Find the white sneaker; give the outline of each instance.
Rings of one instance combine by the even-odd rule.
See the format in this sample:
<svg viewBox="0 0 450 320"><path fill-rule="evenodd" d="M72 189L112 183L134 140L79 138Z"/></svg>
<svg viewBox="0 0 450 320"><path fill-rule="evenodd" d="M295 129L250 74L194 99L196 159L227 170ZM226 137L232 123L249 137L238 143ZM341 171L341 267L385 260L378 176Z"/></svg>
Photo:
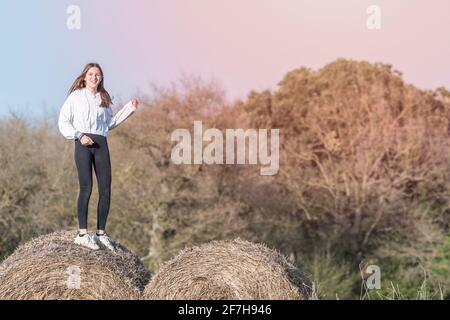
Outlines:
<svg viewBox="0 0 450 320"><path fill-rule="evenodd" d="M93 250L97 250L101 248L99 246L90 234L86 234L83 236L77 235L74 241L76 244L84 246Z"/></svg>
<svg viewBox="0 0 450 320"><path fill-rule="evenodd" d="M115 244L113 240L105 233L105 234L99 236L96 234L94 235L95 239L105 246L108 249L112 251L116 250L115 249Z"/></svg>

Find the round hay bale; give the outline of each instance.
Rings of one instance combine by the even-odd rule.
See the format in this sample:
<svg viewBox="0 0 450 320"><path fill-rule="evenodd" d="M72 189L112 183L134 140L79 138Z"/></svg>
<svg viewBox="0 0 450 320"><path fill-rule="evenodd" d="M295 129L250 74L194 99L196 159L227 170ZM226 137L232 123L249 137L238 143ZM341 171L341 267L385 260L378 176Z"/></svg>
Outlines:
<svg viewBox="0 0 450 320"><path fill-rule="evenodd" d="M287 261L285 257L278 252L261 245L237 239L232 241L214 241L200 246L182 250L177 256L163 265L144 290L143 298L150 300L219 300L235 299L256 300L277 300L308 299L315 298L314 288L308 277Z"/></svg>
<svg viewBox="0 0 450 320"><path fill-rule="evenodd" d="M76 235L76 231L59 231L35 238L17 248L13 254L3 261L0 267L0 299L137 299L150 278L150 274L138 257L133 254L119 243L115 252L105 249L93 250L74 244L73 240Z"/></svg>

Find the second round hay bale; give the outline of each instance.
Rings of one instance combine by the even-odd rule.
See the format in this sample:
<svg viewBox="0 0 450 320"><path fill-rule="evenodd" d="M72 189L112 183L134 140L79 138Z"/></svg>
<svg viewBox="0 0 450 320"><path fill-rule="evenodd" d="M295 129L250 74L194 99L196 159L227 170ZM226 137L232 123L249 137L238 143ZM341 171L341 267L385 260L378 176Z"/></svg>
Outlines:
<svg viewBox="0 0 450 320"><path fill-rule="evenodd" d="M141 291L149 280L150 274L140 260L124 247L119 244L115 253L108 250L92 250L72 243L77 231L62 231L38 237L18 247L15 252L0 265L0 299L138 299Z"/></svg>
<svg viewBox="0 0 450 320"><path fill-rule="evenodd" d="M143 298L151 300L229 300L233 299L264 300L279 300L308 299L315 298L313 285L307 276L286 260L283 255L263 245L237 239L233 241L215 241L196 247L183 250L175 257L164 265L147 286L144 291Z"/></svg>

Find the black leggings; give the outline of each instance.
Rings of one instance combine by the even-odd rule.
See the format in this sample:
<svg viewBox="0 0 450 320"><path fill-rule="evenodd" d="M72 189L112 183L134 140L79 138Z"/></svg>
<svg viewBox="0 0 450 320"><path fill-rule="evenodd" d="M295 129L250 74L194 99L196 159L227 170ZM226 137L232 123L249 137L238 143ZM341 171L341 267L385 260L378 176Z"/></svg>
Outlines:
<svg viewBox="0 0 450 320"><path fill-rule="evenodd" d="M87 229L87 222L89 201L92 190L92 167L94 167L98 185L99 198L97 210L97 230L105 230L106 222L109 211L111 190L111 167L110 156L106 137L95 134L87 134L95 143L89 146L83 146L79 140L75 141L75 148L74 157L78 173L80 189L77 205L77 210L80 229Z"/></svg>

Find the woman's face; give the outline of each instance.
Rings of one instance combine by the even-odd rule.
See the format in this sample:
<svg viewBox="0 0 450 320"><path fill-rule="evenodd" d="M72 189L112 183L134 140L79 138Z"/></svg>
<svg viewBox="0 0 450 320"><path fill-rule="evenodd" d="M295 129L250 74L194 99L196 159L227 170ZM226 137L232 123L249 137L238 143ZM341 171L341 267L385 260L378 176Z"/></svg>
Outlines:
<svg viewBox="0 0 450 320"><path fill-rule="evenodd" d="M85 78L84 78L86 86L86 87L91 89L96 90L98 85L102 79L101 71L96 67L91 67L87 72Z"/></svg>

